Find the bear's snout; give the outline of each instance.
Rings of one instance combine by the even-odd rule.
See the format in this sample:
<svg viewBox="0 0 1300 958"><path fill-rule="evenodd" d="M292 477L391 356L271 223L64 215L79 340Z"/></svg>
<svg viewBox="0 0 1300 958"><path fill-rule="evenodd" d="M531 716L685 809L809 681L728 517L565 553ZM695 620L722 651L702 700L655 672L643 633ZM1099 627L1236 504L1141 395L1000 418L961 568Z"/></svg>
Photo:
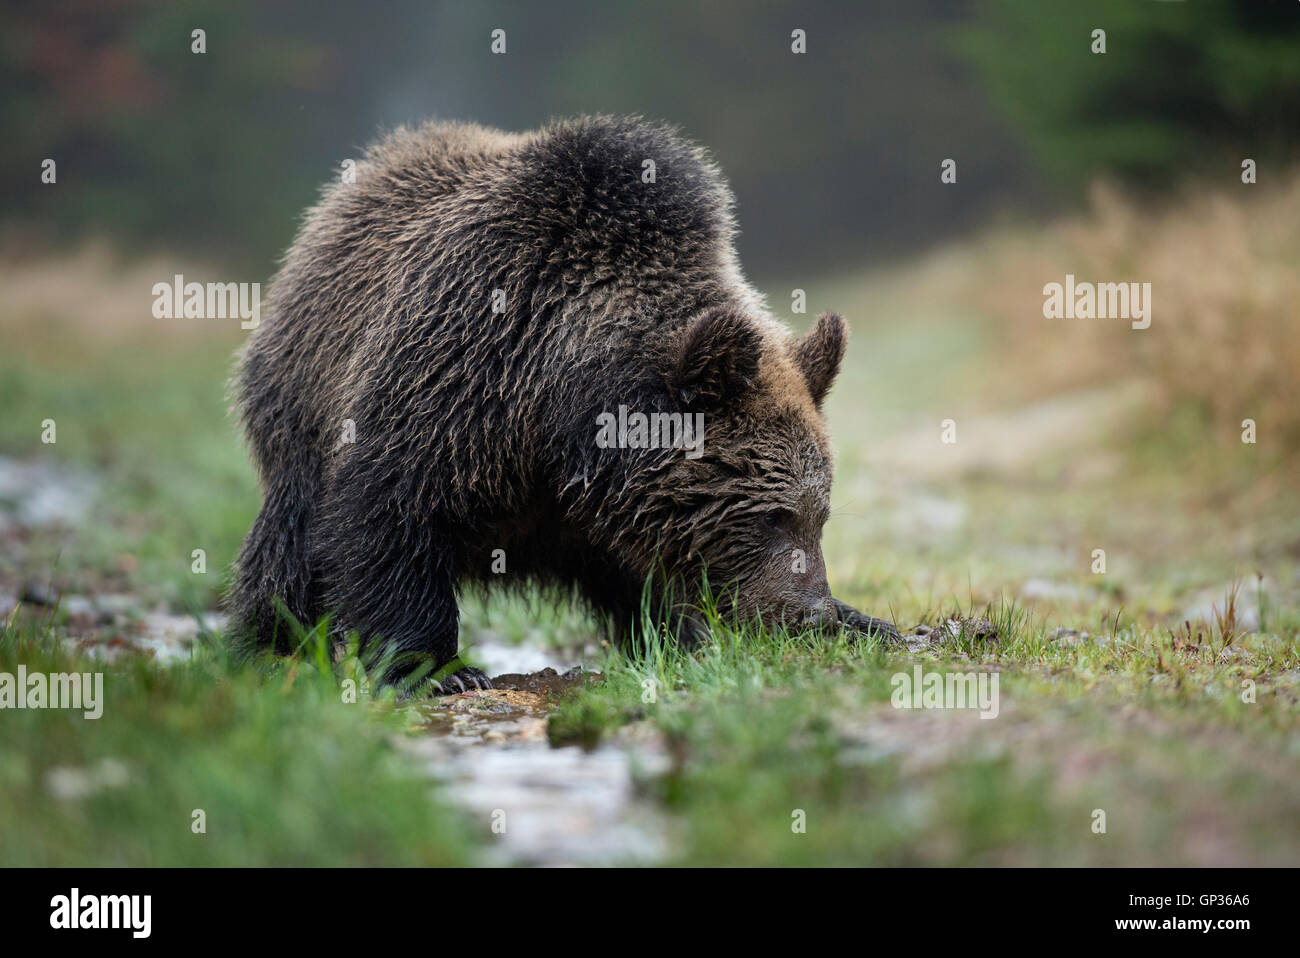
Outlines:
<svg viewBox="0 0 1300 958"><path fill-rule="evenodd" d="M832 629L838 622L838 612L827 590L825 594L812 595L799 607L786 614L785 619L803 629Z"/></svg>

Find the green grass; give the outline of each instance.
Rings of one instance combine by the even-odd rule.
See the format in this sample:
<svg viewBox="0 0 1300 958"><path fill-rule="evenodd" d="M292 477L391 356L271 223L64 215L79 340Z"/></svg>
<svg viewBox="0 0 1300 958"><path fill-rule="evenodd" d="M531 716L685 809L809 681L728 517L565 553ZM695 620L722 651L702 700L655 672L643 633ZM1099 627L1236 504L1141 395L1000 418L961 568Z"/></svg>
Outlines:
<svg viewBox="0 0 1300 958"><path fill-rule="evenodd" d="M363 694L346 702L343 680L360 675L353 660L333 669L309 655L271 667L234 665L217 642L208 642L186 663L163 669L135 655L108 666L49 640L46 628L9 623L0 637L0 672L97 672L104 672L102 716L87 720L82 711L55 709L6 710L0 753L0 854L6 865L60 866L273 865L453 865L467 862L475 831L440 802L428 780L411 768L391 743L406 727L402 710ZM194 832L195 810L202 810L207 830Z"/></svg>
<svg viewBox="0 0 1300 958"><path fill-rule="evenodd" d="M1242 455L1203 455L1204 416L1190 406L1110 435L1066 438L1024 470L910 473L889 460L887 440L911 433L937 441L939 420L989 412L979 384L998 361L979 322L886 290L877 281L847 284L822 306L843 308L856 334L827 413L839 460L825 550L836 596L903 626L938 625L950 614L991 617L1000 629L997 643L960 637L918 657L882 645L716 628L713 642L689 653L661 641L629 656L605 650L603 685L586 687L561 704L549 728L557 746L651 740L671 758L668 773L643 779L641 793L680 825L670 860L685 864L1295 864L1300 858L1300 582L1298 498L1279 463ZM206 645L191 663L168 668L134 657L103 666L108 701L101 721L62 711L5 711L0 739L0 859L7 864L402 864L470 862L490 837L467 826L391 742L409 731L403 709L384 702L342 703L339 684L358 664L321 662L317 648L293 662L238 667ZM72 326L49 321L22 327L23 353L0 356L0 453L85 467L100 479L100 497L77 528L37 533L21 561L0 555L0 587L50 575L69 592L125 591L182 608L209 609L259 502L251 468L226 410L225 381L237 336L225 331L155 340L137 335L90 343ZM467 597L463 634L571 648L594 640L596 626L570 607ZM920 661L929 670L998 672L1002 713L988 722L962 711L893 709L890 678ZM51 639L61 624L21 617L0 635L0 672L98 669ZM1218 601L1238 581L1237 622L1194 621L1183 635L1184 610L1204 593ZM105 769L126 770L125 781L78 798L54 798L60 776L92 780ZM1017 599L1031 578L1058 586L1056 598ZM58 445L39 444L40 421L57 419ZM1061 626L1090 634L1073 644L1049 638ZM190 833L192 809L207 811L207 835ZM1092 574L1091 549L1107 550L1108 572ZM192 549L206 549L207 574L190 572ZM1107 833L1092 832L1094 809L1106 811ZM1255 702L1242 702L1243 682L1254 682Z"/></svg>
<svg viewBox="0 0 1300 958"><path fill-rule="evenodd" d="M1042 625L1015 608L994 609L1000 641L955 640L921 659L926 671L998 671L1001 714L986 722L970 712L897 710L890 704L892 674L911 671L918 659L879 645L716 629L714 643L690 655L666 643L607 663L606 682L562 704L550 727L552 742L592 747L632 723L656 729L673 761L670 773L644 786L684 821L687 835L677 858L683 864L1044 864L1203 864L1208 856L1220 861L1290 863L1300 847L1300 790L1291 774L1300 749L1295 720L1297 686L1270 678L1300 665L1298 641L1258 637L1248 643L1257 660L1216 662L1216 654L1175 651L1157 633L1124 627L1107 645L1058 646L1044 641ZM1239 694L1246 678L1258 683L1256 703L1244 704ZM1107 811L1107 834L1093 834L1092 810ZM802 810L806 831L791 828Z"/></svg>
<svg viewBox="0 0 1300 958"><path fill-rule="evenodd" d="M92 340L74 326L51 322L37 330L24 330L22 351L0 357L0 454L46 458L91 473L99 485L97 499L74 535L39 535L30 546L30 567L19 571L0 558L0 576L55 574L70 592L128 590L186 608L212 608L220 594L223 570L230 564L258 506L258 493L253 472L232 417L227 414L226 379L238 340L229 334L154 338L137 335L105 342ZM48 446L40 442L41 423L49 418L57 424L57 442ZM206 574L192 573L192 552L200 548L206 553Z"/></svg>

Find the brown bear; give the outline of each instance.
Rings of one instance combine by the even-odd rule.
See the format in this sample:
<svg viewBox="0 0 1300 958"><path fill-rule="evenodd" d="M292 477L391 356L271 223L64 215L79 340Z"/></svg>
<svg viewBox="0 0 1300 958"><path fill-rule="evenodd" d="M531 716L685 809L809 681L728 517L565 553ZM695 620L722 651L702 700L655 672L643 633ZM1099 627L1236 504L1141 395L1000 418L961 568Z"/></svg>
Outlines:
<svg viewBox="0 0 1300 958"><path fill-rule="evenodd" d="M229 602L235 634L256 647L290 648L283 610L309 625L331 612L333 628L398 656L388 679L398 680L416 668L442 670L439 692L489 685L483 673L457 665L458 592L463 586L504 584L570 591L603 616L621 638L635 633L645 611L684 638L704 628L694 610L706 588L727 616L801 628L847 625L894 636L893 626L858 614L830 597L820 543L831 488L832 456L821 408L846 349L846 324L829 312L800 340L772 317L737 267L731 192L706 152L665 127L633 118L583 117L519 135L453 122L398 129L368 149L350 182L331 183L308 214L269 291L263 319L244 349L237 381L238 405L264 489L264 504L241 550Z"/></svg>

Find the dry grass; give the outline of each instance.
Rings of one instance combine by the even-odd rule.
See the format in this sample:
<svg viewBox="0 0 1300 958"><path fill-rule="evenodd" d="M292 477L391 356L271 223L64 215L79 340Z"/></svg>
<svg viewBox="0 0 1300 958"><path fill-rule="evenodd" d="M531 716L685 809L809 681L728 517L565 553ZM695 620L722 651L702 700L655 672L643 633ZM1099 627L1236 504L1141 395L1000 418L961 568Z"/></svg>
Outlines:
<svg viewBox="0 0 1300 958"><path fill-rule="evenodd" d="M6 294L0 308L0 327L26 352L38 355L98 350L108 343L145 341L152 345L166 344L174 348L190 348L200 338L213 339L229 350L240 337L239 322L219 320L160 320L153 315L154 283L170 283L177 272L194 281L263 281L264 277L234 275L228 267L162 252L141 256L125 255L105 239L90 239L71 249L54 249L15 232L0 236L0 286Z"/></svg>
<svg viewBox="0 0 1300 958"><path fill-rule="evenodd" d="M1259 445L1289 458L1300 453L1300 409L1295 382L1300 374L1300 229L1300 170L1272 186L1233 184L1223 187L1187 187L1160 209L1146 209L1106 185L1094 187L1089 210L1079 218L1021 237L996 239L984 246L976 302L995 320L1008 368L1015 370L1020 390L1043 393L1136 377L1152 385L1153 412L1159 416L1188 403L1202 409L1219 444L1239 443L1244 418L1257 421ZM1152 283L1151 328L1134 331L1124 319L1047 319L1042 315L1044 284L1063 281L1068 272L1078 281Z"/></svg>
<svg viewBox="0 0 1300 958"><path fill-rule="evenodd" d="M1221 612L1217 604L1212 606L1212 610L1221 643L1220 652L1227 649L1234 641L1242 631L1238 621L1237 608L1237 599L1240 588L1240 582L1235 580L1225 597L1223 610Z"/></svg>

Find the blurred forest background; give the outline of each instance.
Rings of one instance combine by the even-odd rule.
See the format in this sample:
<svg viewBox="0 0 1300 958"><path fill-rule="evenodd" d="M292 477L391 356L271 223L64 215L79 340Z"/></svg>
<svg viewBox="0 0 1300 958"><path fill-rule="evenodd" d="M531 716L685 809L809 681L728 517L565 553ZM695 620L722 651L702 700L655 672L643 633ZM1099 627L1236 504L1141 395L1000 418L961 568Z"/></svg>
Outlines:
<svg viewBox="0 0 1300 958"><path fill-rule="evenodd" d="M527 3L385 0L370 4L319 4L306 1L68 2L11 3L0 48L1 120L12 144L0 157L4 217L60 241L99 233L127 246L180 246L267 273L318 187L382 128L438 115L521 131L556 116L587 112L636 113L673 122L714 151L740 198L742 260L752 273L856 266L958 237L993 217L1068 207L1100 173L1151 191L1164 191L1196 172L1229 175L1244 155L1264 162L1293 146L1300 133L1300 14L1286 2L1163 3L1122 0L1059 5L1005 0L923 0L907 3L596 3L567 0ZM32 189L34 171L46 156L60 161L58 189ZM939 189L938 164L947 156L959 159L960 189ZM1091 53L1090 31L1106 28L1109 55ZM507 32L507 54L489 53L490 32ZM808 54L791 55L794 28L807 31ZM190 31L206 30L207 53L190 53Z"/></svg>

